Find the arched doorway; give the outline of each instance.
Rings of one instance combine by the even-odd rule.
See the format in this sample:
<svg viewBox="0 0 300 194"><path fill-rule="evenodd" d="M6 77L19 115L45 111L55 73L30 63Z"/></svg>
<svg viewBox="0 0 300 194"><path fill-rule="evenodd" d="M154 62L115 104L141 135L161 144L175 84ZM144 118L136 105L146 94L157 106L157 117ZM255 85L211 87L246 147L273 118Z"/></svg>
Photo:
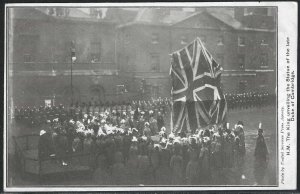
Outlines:
<svg viewBox="0 0 300 194"><path fill-rule="evenodd" d="M98 84L95 84L91 85L89 89L90 97L96 101L100 101L105 102L106 100L106 94L105 96L106 92L105 89L102 85Z"/></svg>

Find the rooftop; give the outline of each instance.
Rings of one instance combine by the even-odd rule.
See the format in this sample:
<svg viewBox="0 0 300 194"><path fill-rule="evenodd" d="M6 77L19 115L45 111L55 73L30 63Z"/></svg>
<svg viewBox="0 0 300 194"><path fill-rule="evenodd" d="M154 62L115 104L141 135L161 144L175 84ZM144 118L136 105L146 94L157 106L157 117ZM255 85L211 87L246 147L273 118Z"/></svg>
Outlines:
<svg viewBox="0 0 300 194"><path fill-rule="evenodd" d="M161 8L152 7L131 9L115 8L92 8L96 10L96 15L91 14L91 8L73 8L53 7L40 7L36 8L30 7L25 8L14 8L16 13L14 17L25 18L43 19L48 19L50 18L55 19L79 21L85 21L109 23L117 24L119 28L134 25L144 25L167 26L171 26L203 13L208 14L217 20L236 30L270 31L270 29L260 29L248 28L234 17L234 10L231 8L209 8L185 9L165 7Z"/></svg>

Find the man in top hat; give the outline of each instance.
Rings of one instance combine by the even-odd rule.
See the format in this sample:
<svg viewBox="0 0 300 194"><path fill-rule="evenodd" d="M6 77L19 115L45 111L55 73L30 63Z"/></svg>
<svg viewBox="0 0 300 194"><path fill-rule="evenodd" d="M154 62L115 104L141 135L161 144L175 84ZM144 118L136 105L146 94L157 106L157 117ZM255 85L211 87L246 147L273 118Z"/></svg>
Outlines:
<svg viewBox="0 0 300 194"><path fill-rule="evenodd" d="M258 132L258 136L256 141L256 145L254 154L255 158L254 165L254 173L255 179L257 184L263 184L263 182L267 167L269 156L267 155L269 155L267 147L263 134L263 130L261 124L260 122Z"/></svg>
<svg viewBox="0 0 300 194"><path fill-rule="evenodd" d="M158 130L157 125L157 120L154 118L153 113L154 113L151 109L149 112L150 113L150 117L149 122L151 131L153 135L157 134Z"/></svg>
<svg viewBox="0 0 300 194"><path fill-rule="evenodd" d="M225 168L232 168L233 166L233 155L234 137L230 128L229 127L229 123L227 123L226 128L226 132L224 136L224 140L223 149L224 153L223 154L223 163Z"/></svg>
<svg viewBox="0 0 300 194"><path fill-rule="evenodd" d="M157 122L157 128L160 129L161 129L161 126L162 128L165 124L164 123L164 119L161 113L162 112L158 112L157 119L156 118Z"/></svg>

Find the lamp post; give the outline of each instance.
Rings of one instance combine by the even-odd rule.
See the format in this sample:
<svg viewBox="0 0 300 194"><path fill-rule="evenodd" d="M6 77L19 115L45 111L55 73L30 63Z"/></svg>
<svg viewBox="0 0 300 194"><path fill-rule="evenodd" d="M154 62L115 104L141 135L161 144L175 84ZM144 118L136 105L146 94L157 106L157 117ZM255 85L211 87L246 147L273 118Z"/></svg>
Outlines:
<svg viewBox="0 0 300 194"><path fill-rule="evenodd" d="M76 59L75 50L75 43L73 40L71 43L71 104L73 104L73 63L74 63Z"/></svg>

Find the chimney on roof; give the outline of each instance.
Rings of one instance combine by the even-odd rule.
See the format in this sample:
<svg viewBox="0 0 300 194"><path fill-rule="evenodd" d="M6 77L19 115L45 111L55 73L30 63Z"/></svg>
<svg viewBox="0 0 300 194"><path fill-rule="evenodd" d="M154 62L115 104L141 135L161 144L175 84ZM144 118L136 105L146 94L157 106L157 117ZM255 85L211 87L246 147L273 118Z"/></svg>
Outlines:
<svg viewBox="0 0 300 194"><path fill-rule="evenodd" d="M241 22L244 15L244 8L242 7L235 7L234 10L234 18L239 21Z"/></svg>

